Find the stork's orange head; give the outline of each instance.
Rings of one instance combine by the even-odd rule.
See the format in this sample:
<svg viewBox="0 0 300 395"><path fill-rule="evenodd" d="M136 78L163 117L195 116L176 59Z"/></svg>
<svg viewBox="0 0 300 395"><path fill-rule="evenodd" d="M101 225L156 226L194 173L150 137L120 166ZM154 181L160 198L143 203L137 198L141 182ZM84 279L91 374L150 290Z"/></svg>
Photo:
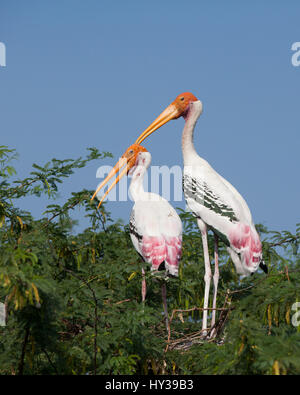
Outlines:
<svg viewBox="0 0 300 395"><path fill-rule="evenodd" d="M135 165L137 157L140 152L147 152L146 148L140 145L135 143L136 144L133 144L129 147L128 148L122 156L121 158L125 158L127 161L127 166L128 170Z"/></svg>
<svg viewBox="0 0 300 395"><path fill-rule="evenodd" d="M175 119L184 115L188 109L189 106L191 102L195 101L199 101L198 100L192 93L188 92L184 92L176 97L176 98L171 105L173 105L177 108L178 112L178 115L173 118Z"/></svg>
<svg viewBox="0 0 300 395"><path fill-rule="evenodd" d="M190 103L198 100L192 93L186 92L177 96L175 100L162 112L159 116L139 137L135 142L139 144L151 134L166 123L173 119L177 119L181 116L185 117L186 113L187 114Z"/></svg>

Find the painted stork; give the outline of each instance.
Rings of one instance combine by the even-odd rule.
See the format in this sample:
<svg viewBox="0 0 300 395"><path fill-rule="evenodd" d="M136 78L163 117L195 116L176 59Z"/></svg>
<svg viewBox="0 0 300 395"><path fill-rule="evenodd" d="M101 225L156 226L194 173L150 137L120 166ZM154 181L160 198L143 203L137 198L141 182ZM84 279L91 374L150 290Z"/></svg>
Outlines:
<svg viewBox="0 0 300 395"><path fill-rule="evenodd" d="M254 225L250 211L244 199L234 187L211 167L208 162L198 155L193 144L193 137L194 129L198 119L202 112L202 103L193 94L186 92L178 96L140 136L135 142L139 144L156 130L172 119L176 119L182 116L186 120L182 136L182 148L184 164L183 179L183 186L185 198L188 206L196 218L202 237L204 255L205 271L204 279L205 283L203 322L202 326L203 334L207 335L207 314L210 286L212 275L210 264L207 237L207 230L211 229L214 233L215 239L215 269L213 277L214 290L213 297L213 310L211 324L211 328L215 326L216 312L216 302L219 277L218 258L218 238L226 243L227 249L239 275L246 276L255 272L259 266L267 273L267 267L262 259L262 247L260 239Z"/></svg>
<svg viewBox="0 0 300 395"><path fill-rule="evenodd" d="M95 192L91 200L93 200L98 193L117 172L120 171L118 176L107 190L100 200L98 207L99 208L106 196L110 191L120 180L126 173L132 175L130 187L130 192L134 201L134 205L131 213L129 226L131 239L136 250L146 263L151 264L151 271L156 272L161 269L166 268L166 275L178 276L178 268L181 255L182 245L182 224L180 219L174 208L169 204L167 200L156 194L144 191L143 184L144 175L151 163L151 154L143 147L137 144L133 144L126 151L105 179L99 186ZM168 330L168 318L166 296L166 286L164 281L162 287L162 295L166 326ZM142 268L142 301L145 302L146 292L145 272ZM125 165L125 169L121 170Z"/></svg>

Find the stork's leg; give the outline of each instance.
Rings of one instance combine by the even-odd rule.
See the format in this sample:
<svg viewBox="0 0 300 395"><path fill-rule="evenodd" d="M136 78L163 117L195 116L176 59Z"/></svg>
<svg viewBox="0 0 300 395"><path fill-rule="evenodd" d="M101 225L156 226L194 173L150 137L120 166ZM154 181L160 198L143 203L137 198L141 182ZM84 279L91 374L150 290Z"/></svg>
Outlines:
<svg viewBox="0 0 300 395"><path fill-rule="evenodd" d="M215 324L216 318L216 307L217 293L219 277L219 272L218 253L218 237L215 233L214 236L214 253L215 267L213 279L214 286L213 303L213 308L211 326L212 328ZM213 330L211 334L211 337L213 337L215 331Z"/></svg>
<svg viewBox="0 0 300 395"><path fill-rule="evenodd" d="M205 282L204 305L203 308L204 308L203 315L202 327L203 333L205 336L207 333L207 320L208 312L207 308L208 308L209 295L210 287L210 283L212 275L211 270L209 258L208 244L207 235L207 227L205 223L200 219L198 218L197 222L201 232L202 237L203 249L204 256L205 270L204 280Z"/></svg>
<svg viewBox="0 0 300 395"><path fill-rule="evenodd" d="M143 267L142 269L142 300L143 304L145 302L146 294L146 287L145 272Z"/></svg>
<svg viewBox="0 0 300 395"><path fill-rule="evenodd" d="M165 323L167 331L168 334L168 328L169 324L168 315L167 305L166 294L166 283L164 282L161 289L162 291L162 297L164 312Z"/></svg>

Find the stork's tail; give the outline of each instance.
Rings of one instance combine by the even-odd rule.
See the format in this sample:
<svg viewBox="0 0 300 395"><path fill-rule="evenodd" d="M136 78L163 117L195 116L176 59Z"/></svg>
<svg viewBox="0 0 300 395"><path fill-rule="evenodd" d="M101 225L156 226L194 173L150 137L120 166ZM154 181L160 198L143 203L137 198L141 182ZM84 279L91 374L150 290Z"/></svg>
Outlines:
<svg viewBox="0 0 300 395"><path fill-rule="evenodd" d="M268 267L265 263L263 259L260 261L259 267L267 274L268 274Z"/></svg>

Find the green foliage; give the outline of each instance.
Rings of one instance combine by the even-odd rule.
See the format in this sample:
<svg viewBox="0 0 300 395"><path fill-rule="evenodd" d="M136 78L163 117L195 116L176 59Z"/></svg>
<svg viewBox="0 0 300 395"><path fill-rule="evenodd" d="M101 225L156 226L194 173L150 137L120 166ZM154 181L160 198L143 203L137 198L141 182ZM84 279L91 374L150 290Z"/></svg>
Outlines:
<svg viewBox="0 0 300 395"><path fill-rule="evenodd" d="M227 314L224 327L215 341L197 341L184 348L172 347L174 342L200 330L202 317L204 273L201 237L194 219L190 213L180 212L184 226L183 253L178 279L169 279L167 285L168 310L170 315L174 312L170 326L170 345L166 348L168 337L163 321L160 283L147 272L147 296L145 305L141 303L141 266L148 267L142 262L132 246L127 225L112 220L104 205L99 212L95 203L89 201L94 191L84 190L75 192L61 205L56 204L55 198L64 178L68 177L91 161L103 159L109 154L90 149L86 158L60 160L54 159L43 166L33 164L33 170L25 180L10 181L16 172L10 163L16 156L15 151L0 146L0 301L7 305L6 326L0 328L0 374L239 374L300 374L300 327L292 326L293 303L299 301L300 265L298 250L300 235L300 223L294 235L289 232L271 232L259 224L258 229L262 236L265 261L270 271L267 276L259 271L249 278L240 281L224 247L220 243L220 280L218 298L218 308L225 306ZM18 201L27 195L49 195L50 202L41 218L35 220L30 213L18 209ZM82 206L90 226L75 236L72 231L75 221L71 216L73 208ZM213 257L214 239L209 235L210 256ZM175 314L174 310L182 310L181 314Z"/></svg>

